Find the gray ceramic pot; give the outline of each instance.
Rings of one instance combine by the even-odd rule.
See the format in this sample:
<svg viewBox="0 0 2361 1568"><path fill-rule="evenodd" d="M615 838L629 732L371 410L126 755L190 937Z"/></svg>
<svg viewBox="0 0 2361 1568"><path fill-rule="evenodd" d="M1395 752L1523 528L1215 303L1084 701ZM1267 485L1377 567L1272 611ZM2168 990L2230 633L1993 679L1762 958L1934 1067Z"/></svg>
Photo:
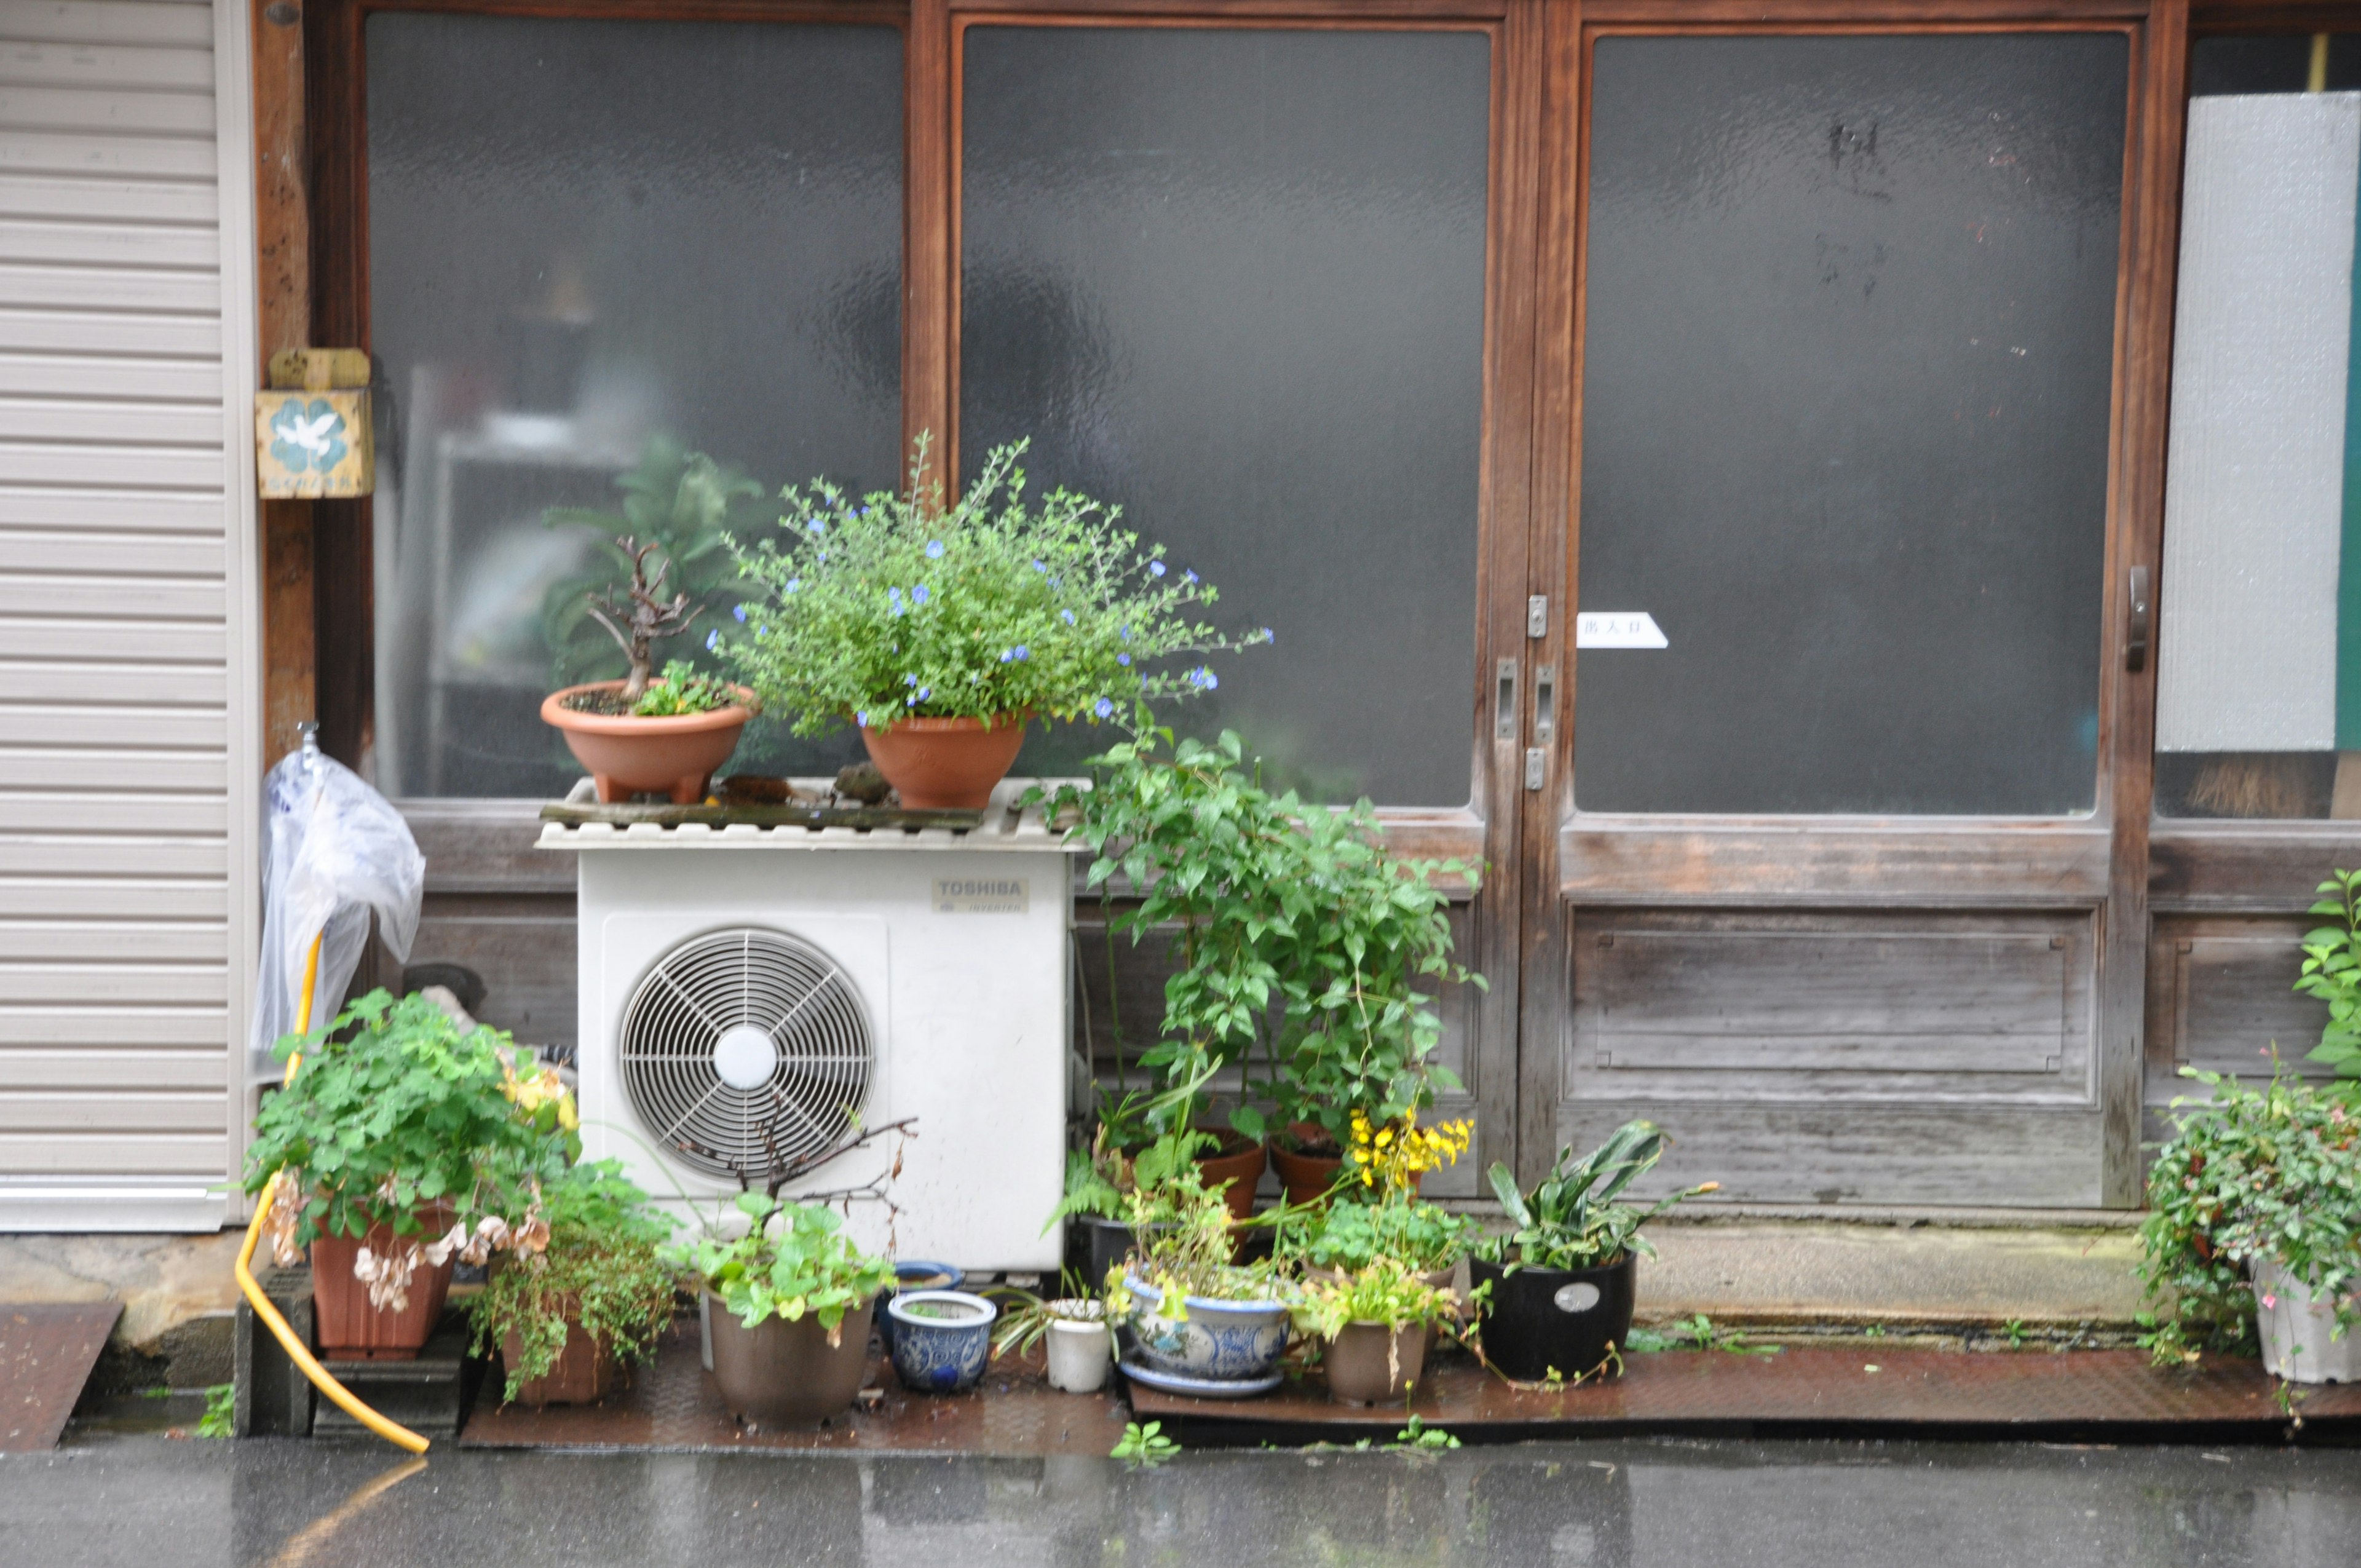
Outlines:
<svg viewBox="0 0 2361 1568"><path fill-rule="evenodd" d="M750 1330L717 1299L708 1299L715 1377L729 1409L744 1421L773 1427L810 1426L847 1409L864 1382L873 1304L865 1301L844 1314L835 1345L814 1315L792 1321L772 1316Z"/></svg>

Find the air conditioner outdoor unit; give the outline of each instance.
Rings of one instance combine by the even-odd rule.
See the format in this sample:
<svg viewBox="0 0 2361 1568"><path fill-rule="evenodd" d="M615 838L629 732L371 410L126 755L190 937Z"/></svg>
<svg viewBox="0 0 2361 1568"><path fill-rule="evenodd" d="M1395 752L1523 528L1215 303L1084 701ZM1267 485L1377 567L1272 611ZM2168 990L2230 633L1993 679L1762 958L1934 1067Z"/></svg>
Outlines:
<svg viewBox="0 0 2361 1568"><path fill-rule="evenodd" d="M899 1146L892 1204L854 1199L850 1227L864 1245L976 1270L1056 1270L1061 1238L1043 1228L1062 1190L1069 1039L1070 858L1038 816L1012 807L1029 781L1004 782L980 826L965 831L580 820L545 824L540 846L579 855L578 1090L586 1158L620 1157L644 1189L679 1209L694 1199L706 1210L863 1129L915 1117L908 1139L882 1138L788 1186L787 1196L859 1189L884 1176Z"/></svg>

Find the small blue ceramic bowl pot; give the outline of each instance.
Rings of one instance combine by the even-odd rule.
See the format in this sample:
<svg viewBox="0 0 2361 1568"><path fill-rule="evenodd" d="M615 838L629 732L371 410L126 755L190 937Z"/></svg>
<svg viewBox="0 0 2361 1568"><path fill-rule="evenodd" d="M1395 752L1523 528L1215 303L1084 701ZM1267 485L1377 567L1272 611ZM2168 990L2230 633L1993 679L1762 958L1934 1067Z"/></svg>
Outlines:
<svg viewBox="0 0 2361 1568"><path fill-rule="evenodd" d="M902 1385L912 1392L951 1394L968 1391L982 1376L989 1356L991 1334L998 1309L984 1298L955 1290L900 1291L888 1301L887 1310L895 1324L891 1358Z"/></svg>
<svg viewBox="0 0 2361 1568"><path fill-rule="evenodd" d="M964 1283L964 1271L950 1264L927 1260L904 1260L895 1266L895 1280L878 1305L875 1321L880 1353L891 1360L895 1341L895 1321L885 1304L898 1291L928 1289L959 1290Z"/></svg>

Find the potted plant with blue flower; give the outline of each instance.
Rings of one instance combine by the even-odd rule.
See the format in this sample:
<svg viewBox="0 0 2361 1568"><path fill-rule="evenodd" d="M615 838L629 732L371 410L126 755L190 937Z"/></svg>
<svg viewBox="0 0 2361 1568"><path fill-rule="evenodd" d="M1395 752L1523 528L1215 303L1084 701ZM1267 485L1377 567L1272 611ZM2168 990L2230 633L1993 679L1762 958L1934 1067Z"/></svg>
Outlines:
<svg viewBox="0 0 2361 1568"><path fill-rule="evenodd" d="M1215 589L1117 525L1120 511L1061 488L1032 504L1019 463L1025 443L994 449L972 488L948 506L928 470L928 439L919 437L906 492L855 496L823 479L783 492L785 510L774 536L731 542L751 592L719 646L762 701L794 716L795 733L816 736L850 720L906 809L981 808L1014 762L1030 718L1104 720L1146 697L1211 689L1218 678L1202 665L1172 671L1166 660L1266 641L1267 632L1229 639L1191 615L1216 599Z"/></svg>

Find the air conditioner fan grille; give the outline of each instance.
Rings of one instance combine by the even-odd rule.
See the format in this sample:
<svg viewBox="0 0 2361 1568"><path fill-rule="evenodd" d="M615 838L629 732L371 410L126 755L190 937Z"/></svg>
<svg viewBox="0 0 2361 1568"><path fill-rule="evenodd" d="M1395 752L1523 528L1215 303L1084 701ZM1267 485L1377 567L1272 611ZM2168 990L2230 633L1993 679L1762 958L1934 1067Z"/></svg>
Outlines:
<svg viewBox="0 0 2361 1568"><path fill-rule="evenodd" d="M831 1147L851 1136L866 1101L874 1067L874 1047L866 1010L848 976L824 952L792 936L758 927L708 932L672 949L642 979L625 1011L618 1042L620 1073L631 1105L654 1142L680 1162L710 1175L759 1181L773 1168Z"/></svg>

